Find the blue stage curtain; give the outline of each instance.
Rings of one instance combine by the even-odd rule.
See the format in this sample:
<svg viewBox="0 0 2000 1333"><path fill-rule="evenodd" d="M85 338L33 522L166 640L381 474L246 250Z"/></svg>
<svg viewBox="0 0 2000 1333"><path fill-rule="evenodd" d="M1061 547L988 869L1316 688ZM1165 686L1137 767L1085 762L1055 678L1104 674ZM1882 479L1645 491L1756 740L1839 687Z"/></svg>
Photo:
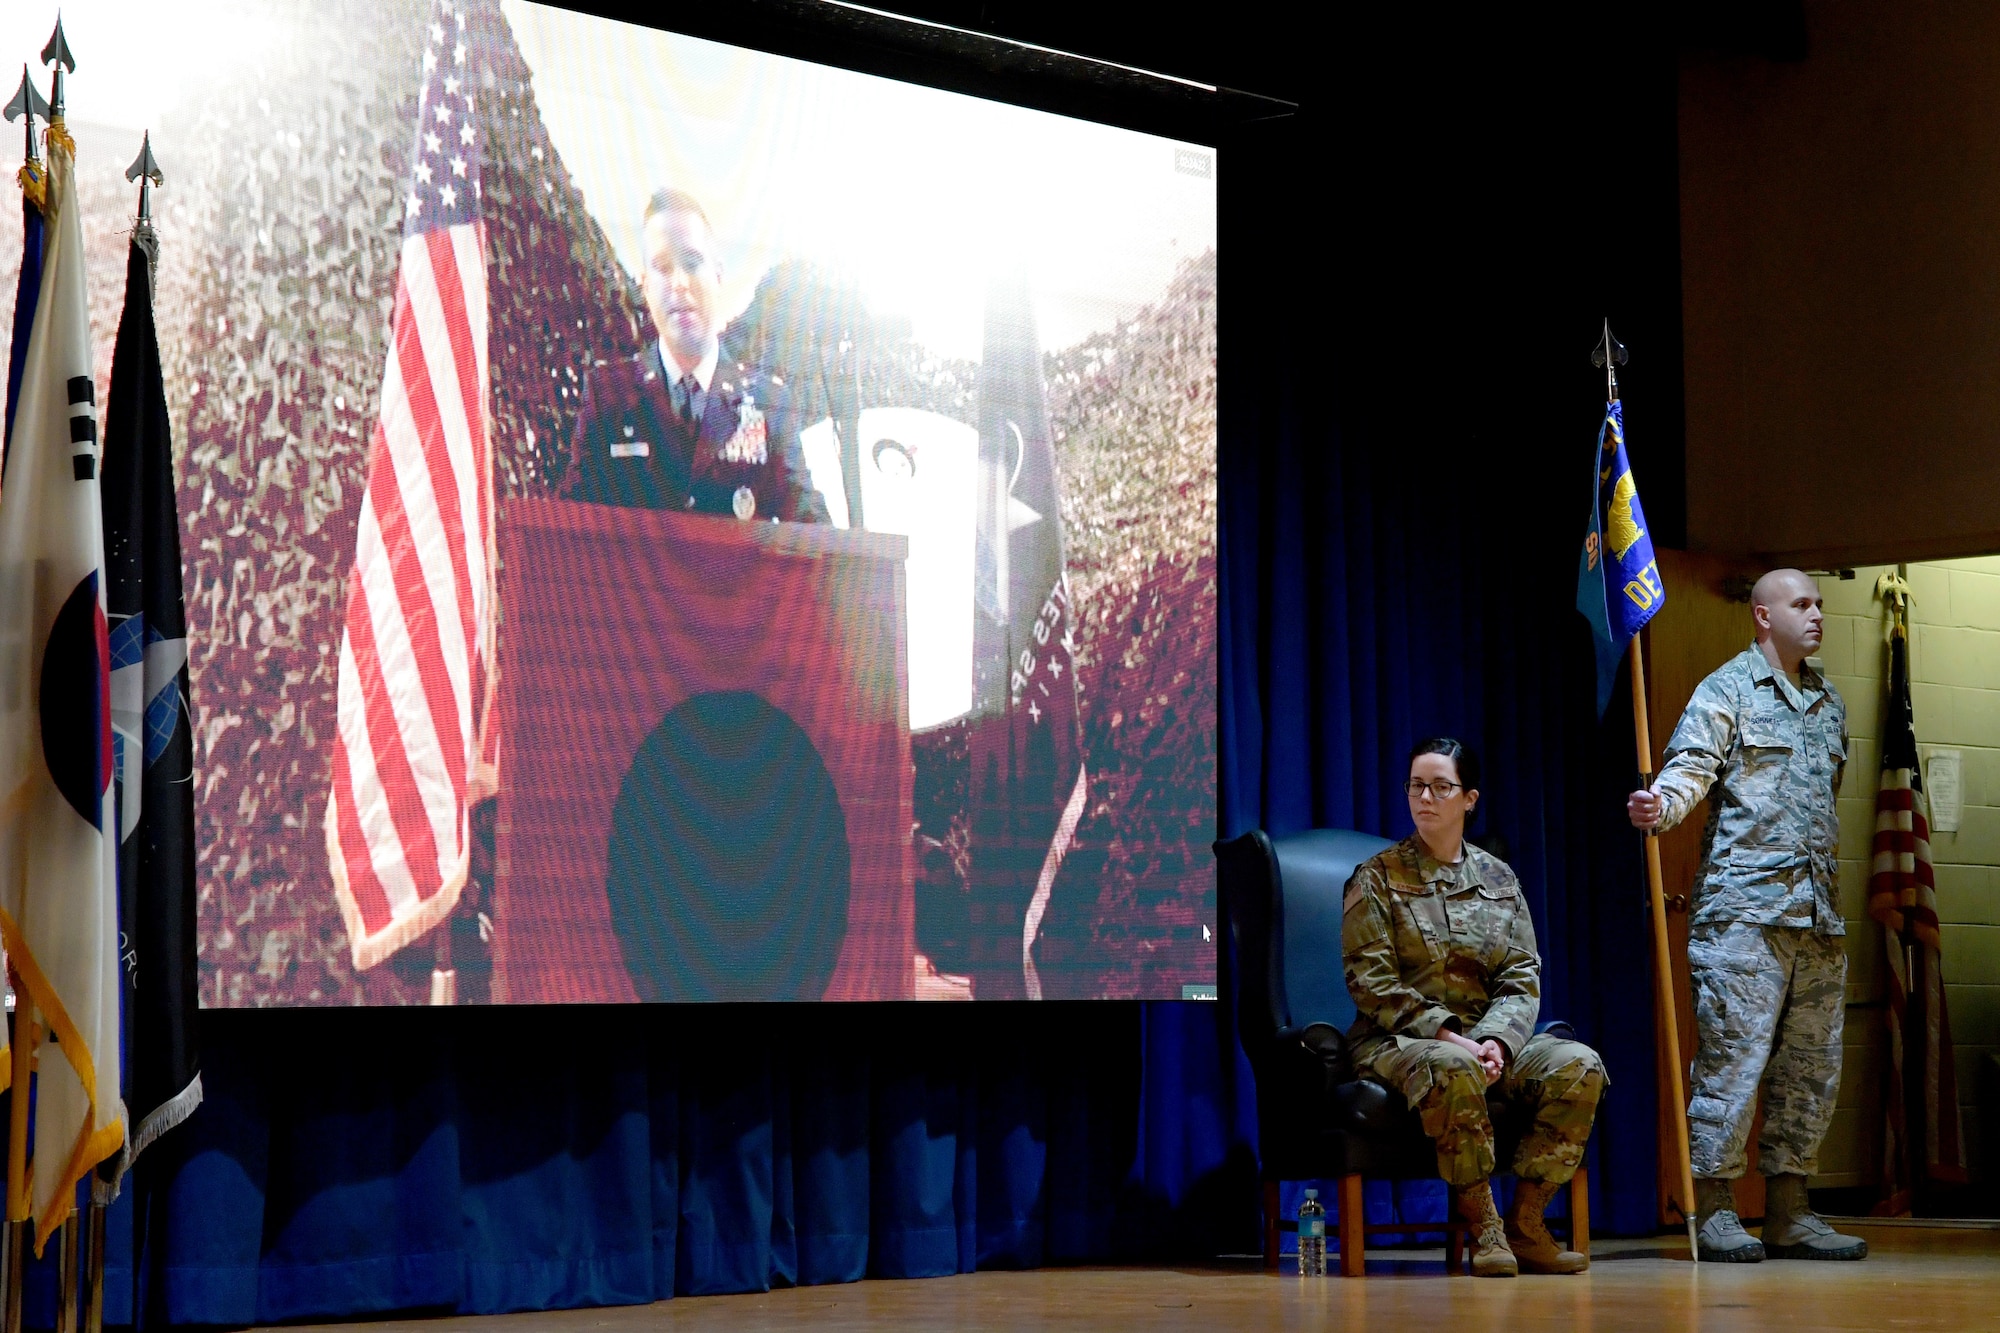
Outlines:
<svg viewBox="0 0 2000 1333"><path fill-rule="evenodd" d="M1632 719L1622 700L1601 725L1595 715L1592 649L1557 565L1537 579L1514 560L1468 547L1485 539L1455 498L1425 521L1414 491L1399 505L1393 458L1354 451L1336 413L1312 424L1279 400L1265 436L1273 442L1224 493L1226 546L1223 696L1224 830L1344 827L1400 838L1412 831L1402 784L1412 743L1432 735L1458 736L1479 750L1486 768L1474 835L1497 834L1530 899L1543 960L1543 1016L1565 1018L1606 1055L1612 1082L1591 1145L1595 1226L1611 1233L1650 1233L1657 1212L1655 1078L1649 941L1639 840L1623 822L1623 796L1633 779ZM1374 1185L1370 1220L1434 1220L1445 1213L1444 1190L1435 1183L1391 1189Z"/></svg>
<svg viewBox="0 0 2000 1333"><path fill-rule="evenodd" d="M1147 1119L1175 1121L1172 1107L1141 1108L1147 1014L1140 1005L1077 1003L1030 1007L810 1006L222 1013L204 1015L206 1101L200 1113L149 1151L111 1226L129 1238L136 1195L146 1253L135 1278L129 1243L112 1251L107 1321L127 1323L136 1304L154 1322L239 1324L411 1310L486 1312L625 1303L792 1285L1110 1260L1170 1252L1173 1241L1147 1222L1175 1191L1148 1189L1138 1141ZM1170 1169L1199 1171L1214 1154L1186 1145Z"/></svg>
<svg viewBox="0 0 2000 1333"><path fill-rule="evenodd" d="M1613 321L1654 352L1651 371L1628 378L1630 419L1647 422L1648 459L1678 461L1678 324L1671 251L1645 221L1627 224L1618 206L1658 185L1663 157L1613 190L1591 169L1587 138L1567 180L1553 171L1557 150L1505 153L1498 142L1554 144L1559 109L1514 86L1524 67L1425 47L1408 61L1441 60L1424 78L1408 67L1357 72L1350 106L1272 133L1231 159L1233 173L1270 181L1308 161L1324 162L1344 189L1338 204L1245 219L1224 205L1225 291L1248 289L1256 299L1223 305L1219 379L1226 395L1220 482L1222 613L1219 718L1223 833L1342 826L1394 838L1412 831L1402 786L1413 742L1454 735L1478 749L1486 770L1473 836L1491 839L1522 878L1543 958L1542 1017L1566 1019L1605 1055L1611 1080L1590 1148L1596 1229L1646 1235L1657 1229L1657 1113L1650 940L1640 839L1624 820L1624 797L1637 779L1629 695L1595 716L1593 649L1573 599L1605 382L1586 361L1610 288L1620 293ZM1442 1186L1383 1187L1370 1196L1371 1215L1419 1222L1444 1215ZM1638 123L1661 71L1647 61L1619 97L1618 124ZM1405 113L1416 119L1400 137L1360 130Z"/></svg>

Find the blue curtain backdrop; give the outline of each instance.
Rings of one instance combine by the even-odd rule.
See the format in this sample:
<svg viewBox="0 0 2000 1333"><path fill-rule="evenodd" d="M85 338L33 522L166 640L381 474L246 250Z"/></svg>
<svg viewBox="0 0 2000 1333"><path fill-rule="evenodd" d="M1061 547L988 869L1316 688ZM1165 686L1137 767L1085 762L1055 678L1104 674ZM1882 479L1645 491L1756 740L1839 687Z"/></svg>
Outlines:
<svg viewBox="0 0 2000 1333"><path fill-rule="evenodd" d="M238 1324L397 1310L489 1312L635 1302L794 1285L1211 1252L1223 1242L1214 1211L1233 1211L1237 1246L1255 1234L1244 1190L1222 1203L1209 1182L1225 1164L1254 1182L1247 1157L1226 1164L1229 1128L1248 1108L1216 1099L1214 1006L1065 1005L938 1009L909 1006L751 1007L225 1013L204 1016L206 1101L200 1113L141 1160L146 1178L114 1210L107 1321L131 1321L133 1200L149 1213L137 1300L158 1322ZM29 1309L46 1324L53 1297L44 1264Z"/></svg>
<svg viewBox="0 0 2000 1333"><path fill-rule="evenodd" d="M1220 718L1224 830L1348 827L1397 838L1412 830L1400 784L1415 740L1454 734L1485 758L1484 798L1474 826L1521 874L1543 955L1543 1017L1564 1017L1605 1054L1611 1079L1591 1147L1596 1228L1649 1234L1657 1223L1657 1111L1649 933L1640 842L1623 820L1623 797L1636 779L1630 710L1622 694L1602 722L1595 716L1593 651L1573 596L1605 381L1587 360L1605 316L1634 352L1624 383L1635 466L1660 545L1676 545L1684 525L1671 45L1630 16L1594 50L1498 19L1422 41L1354 44L1318 113L1266 138L1272 154L1226 157L1238 178L1317 180L1325 194L1255 220L1255 244L1223 244L1227 292L1220 343L1225 426L1221 490L1223 609ZM1388 1190L1371 1193L1370 1212L1419 1222L1444 1215L1442 1186Z"/></svg>
<svg viewBox="0 0 2000 1333"><path fill-rule="evenodd" d="M1601 726L1594 712L1594 658L1573 601L1574 551L1489 522L1481 499L1511 494L1505 478L1476 479L1477 463L1449 441L1419 434L1400 448L1360 449L1338 409L1316 423L1283 397L1269 402L1265 436L1275 442L1224 490L1224 532L1255 537L1226 541L1223 698L1225 827L1283 832L1337 826L1400 838L1413 830L1402 791L1409 748L1424 736L1453 735L1474 745L1486 765L1474 831L1517 869L1530 903L1543 960L1542 1017L1566 1019L1606 1055L1612 1081L1590 1149L1595 1226L1616 1234L1650 1233L1656 1214L1656 1113L1649 935L1637 838L1623 821L1622 795L1634 781L1632 726L1623 695ZM1441 1182L1392 1188L1370 1184L1370 1220L1438 1221L1448 1206Z"/></svg>
<svg viewBox="0 0 2000 1333"><path fill-rule="evenodd" d="M1592 717L1592 652L1570 600L1601 384L1584 362L1605 313L1635 350L1627 396L1632 448L1658 541L1672 545L1680 526L1678 273L1672 40L1597 22L1592 60L1541 32L1494 28L1450 33L1393 17L1407 32L1348 32L1326 43L1328 96L1288 126L1256 126L1222 148L1221 832L1331 825L1403 834L1403 755L1419 735L1454 733L1481 747L1488 765L1481 831L1499 834L1529 893L1544 957L1544 1014L1565 1016L1605 1052L1613 1080L1593 1147L1599 1231L1651 1233L1656 1215L1652 1016L1638 844L1620 820L1633 769L1629 717ZM205 1107L150 1150L112 1218L108 1321L236 1324L399 1310L513 1311L995 1267L1208 1256L1258 1244L1254 1091L1222 1003L288 1012L203 1015ZM1370 1211L1438 1216L1435 1191L1374 1196ZM29 1311L45 1327L53 1288L38 1266Z"/></svg>

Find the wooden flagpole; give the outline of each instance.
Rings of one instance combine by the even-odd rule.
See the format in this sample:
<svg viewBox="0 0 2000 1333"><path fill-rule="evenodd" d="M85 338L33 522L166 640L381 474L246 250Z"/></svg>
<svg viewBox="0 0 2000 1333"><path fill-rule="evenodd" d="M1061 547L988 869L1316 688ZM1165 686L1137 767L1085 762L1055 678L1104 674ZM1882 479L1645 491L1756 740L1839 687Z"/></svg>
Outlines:
<svg viewBox="0 0 2000 1333"><path fill-rule="evenodd" d="M1672 978L1662 864L1657 833L1649 829L1644 835L1653 928L1657 998L1661 1020L1659 1028L1666 1044L1669 1082L1686 1222L1692 1258L1699 1264L1695 1202L1685 1087L1686 1068L1682 1059ZM1630 666L1636 745L1641 788L1651 788L1653 772L1641 636L1635 635L1631 643Z"/></svg>
<svg viewBox="0 0 2000 1333"><path fill-rule="evenodd" d="M7 1259L4 1304L4 1333L22 1333L22 1299L31 1203L27 1169L30 1085L35 1031L34 1009L26 991L10 968L8 977L15 999L10 1051L11 1062L5 1208Z"/></svg>
<svg viewBox="0 0 2000 1333"><path fill-rule="evenodd" d="M1650 892L1657 984L1658 1028L1665 1043L1683 1196L1683 1210L1693 1262L1699 1263L1694 1192L1685 1090L1686 1066L1682 1063L1670 958L1662 865L1656 831L1648 830L1644 836ZM1653 771L1641 635L1633 634L1630 647L1630 665L1637 760L1641 787L1651 788ZM1628 361L1626 347L1613 337L1606 317L1600 342L1592 355L1592 364L1605 372L1607 404L1619 401L1616 367Z"/></svg>

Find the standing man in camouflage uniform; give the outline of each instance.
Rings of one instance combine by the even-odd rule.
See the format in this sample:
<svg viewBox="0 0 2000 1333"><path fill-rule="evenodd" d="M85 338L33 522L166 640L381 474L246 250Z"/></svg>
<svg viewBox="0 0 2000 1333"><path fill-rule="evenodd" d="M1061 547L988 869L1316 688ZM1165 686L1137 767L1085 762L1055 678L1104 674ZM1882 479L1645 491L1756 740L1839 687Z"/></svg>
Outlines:
<svg viewBox="0 0 2000 1333"><path fill-rule="evenodd" d="M1443 738L1422 743L1412 755L1407 791L1417 833L1359 866L1345 889L1343 941L1346 980L1359 1014L1347 1037L1357 1070L1403 1093L1436 1146L1440 1174L1453 1189L1455 1208L1477 1231L1473 1271L1480 1276L1582 1272L1589 1259L1557 1245L1542 1220L1547 1204L1579 1166L1605 1079L1601 1058L1587 1045L1534 1032L1539 1006L1539 961L1530 913L1512 869L1462 838L1466 820L1479 798L1477 760L1460 742ZM1529 1124L1511 1163L1519 1183L1504 1225L1489 1189L1497 1154L1488 1097Z"/></svg>
<svg viewBox="0 0 2000 1333"><path fill-rule="evenodd" d="M1756 642L1700 683L1669 742L1663 767L1651 789L1630 794L1627 811L1635 827L1655 832L1673 828L1705 797L1711 798L1703 854L1694 892L1688 953L1699 1037L1688 1117L1702 1259L1752 1263L1764 1258L1861 1259L1866 1241L1838 1234L1810 1209L1805 1186L1834 1110L1840 1073L1845 974L1844 925L1838 904L1836 799L1848 748L1844 704L1834 687L1804 662L1821 644L1823 613L1817 583L1799 570L1781 569L1764 574L1751 593ZM1734 1209L1731 1181L1742 1175L1761 1082L1765 1112L1758 1153L1769 1187L1762 1244L1743 1229Z"/></svg>

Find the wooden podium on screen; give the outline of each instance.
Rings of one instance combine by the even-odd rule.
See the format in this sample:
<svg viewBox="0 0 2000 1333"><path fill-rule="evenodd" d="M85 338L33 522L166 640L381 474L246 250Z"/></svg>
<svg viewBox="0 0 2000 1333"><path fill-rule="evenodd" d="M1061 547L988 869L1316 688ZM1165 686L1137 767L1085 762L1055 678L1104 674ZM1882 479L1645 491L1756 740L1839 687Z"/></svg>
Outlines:
<svg viewBox="0 0 2000 1333"><path fill-rule="evenodd" d="M904 537L529 498L504 504L499 521L501 783L494 896L494 1000L517 1003L658 1000L909 999L913 984L912 774L908 723Z"/></svg>

